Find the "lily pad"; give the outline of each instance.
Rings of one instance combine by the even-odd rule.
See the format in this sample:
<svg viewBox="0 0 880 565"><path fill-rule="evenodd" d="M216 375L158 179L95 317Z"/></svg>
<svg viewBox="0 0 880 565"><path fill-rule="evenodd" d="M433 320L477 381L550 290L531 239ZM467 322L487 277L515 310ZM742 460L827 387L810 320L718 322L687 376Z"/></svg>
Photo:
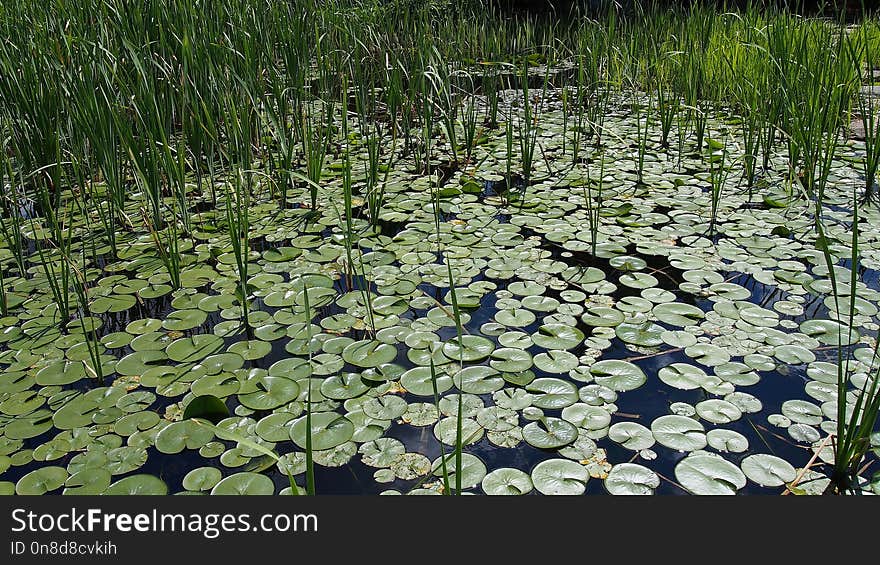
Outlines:
<svg viewBox="0 0 880 565"><path fill-rule="evenodd" d="M166 495L168 490L166 483L160 479L152 475L144 474L136 474L124 478L110 485L104 492L105 495L122 495L126 496L137 495Z"/></svg>
<svg viewBox="0 0 880 565"><path fill-rule="evenodd" d="M562 419L550 417L545 417L526 425L523 429L523 437L528 444L543 449L552 449L562 447L575 441L578 436L578 431L574 424Z"/></svg>
<svg viewBox="0 0 880 565"><path fill-rule="evenodd" d="M617 392L622 392L634 390L642 386L646 382L647 377L643 371L637 366L632 363L621 360L603 360L593 364L590 368L590 372L594 377L596 383L606 387Z"/></svg>
<svg viewBox="0 0 880 565"><path fill-rule="evenodd" d="M643 466L631 463L622 463L614 466L605 479L604 484L609 493L613 495L651 495L660 484L660 480L656 473Z"/></svg>
<svg viewBox="0 0 880 565"><path fill-rule="evenodd" d="M488 473L483 479L481 485L483 491L488 495L522 495L527 494L533 490L532 480L528 474L520 470L512 468L501 468Z"/></svg>
<svg viewBox="0 0 880 565"><path fill-rule="evenodd" d="M719 456L701 453L699 454L692 454L680 461L675 468L675 474L677 481L691 493L699 495L732 495L746 485L746 477L738 467Z"/></svg>
<svg viewBox="0 0 880 565"><path fill-rule="evenodd" d="M694 451L702 449L707 445L706 435L702 424L690 417L675 415L666 415L655 419L651 425L651 430L657 442L667 447L681 451Z"/></svg>
<svg viewBox="0 0 880 565"><path fill-rule="evenodd" d="M546 495L580 495L584 493L590 476L585 467L578 463L567 459L550 459L537 464L531 473L532 483L537 491Z"/></svg>
<svg viewBox="0 0 880 565"><path fill-rule="evenodd" d="M270 495L274 494L274 485L272 481L268 476L252 472L240 472L225 478L216 484L211 491L211 495Z"/></svg>
<svg viewBox="0 0 880 565"><path fill-rule="evenodd" d="M330 449L350 440L354 432L354 426L348 419L334 412L319 412L311 416L312 449L319 450ZM302 416L294 421L289 433L292 440L300 447L305 449L307 432L307 416Z"/></svg>
<svg viewBox="0 0 880 565"><path fill-rule="evenodd" d="M797 473L793 466L779 457L767 454L755 454L747 457L742 460L741 465L742 470L746 477L764 487L779 487L796 479Z"/></svg>
<svg viewBox="0 0 880 565"><path fill-rule="evenodd" d="M65 468L56 466L46 466L32 471L21 477L16 484L15 491L17 495L42 495L55 490L63 486L68 477L68 473Z"/></svg>

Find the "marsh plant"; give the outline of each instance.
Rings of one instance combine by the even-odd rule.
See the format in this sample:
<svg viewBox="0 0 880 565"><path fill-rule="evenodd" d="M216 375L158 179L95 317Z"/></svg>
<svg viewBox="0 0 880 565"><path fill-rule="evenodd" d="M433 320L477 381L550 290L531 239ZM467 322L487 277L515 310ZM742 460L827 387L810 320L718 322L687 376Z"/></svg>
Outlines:
<svg viewBox="0 0 880 565"><path fill-rule="evenodd" d="M251 330L249 320L251 294L253 289L249 284L250 236L250 223L249 216L250 196L249 183L244 177L249 178L250 173L240 170L234 177L232 189L227 188L225 195L225 218L231 253L234 259L235 275L235 296L241 310L242 329L250 335Z"/></svg>
<svg viewBox="0 0 880 565"><path fill-rule="evenodd" d="M867 80L860 85L856 93L856 108L864 133L865 155L863 161L863 171L865 184L863 198L867 201L875 201L877 197L877 172L880 165L880 118L880 104L873 91L877 86L876 73L875 68L880 62L878 54L878 45L870 41L867 28L862 28L860 32L861 36L859 41L854 40L851 36L847 36L847 44L851 52L850 57L854 65L858 65L857 76L861 77L863 73L862 64L863 60Z"/></svg>
<svg viewBox="0 0 880 565"><path fill-rule="evenodd" d="M709 157L710 197L710 219L708 231L709 238L716 236L716 227L721 199L729 173L728 161L728 152L726 144L722 142L715 142L722 147L711 153Z"/></svg>

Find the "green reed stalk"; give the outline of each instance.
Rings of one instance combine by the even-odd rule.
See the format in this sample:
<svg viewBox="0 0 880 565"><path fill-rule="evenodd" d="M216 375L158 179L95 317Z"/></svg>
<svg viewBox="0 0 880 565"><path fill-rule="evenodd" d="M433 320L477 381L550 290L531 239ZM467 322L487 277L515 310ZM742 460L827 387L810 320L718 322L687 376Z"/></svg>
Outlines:
<svg viewBox="0 0 880 565"><path fill-rule="evenodd" d="M309 376L305 379L307 384L306 401L306 490L308 495L315 495L316 493L314 470L312 428L312 394L311 369ZM312 338L311 322L312 316L306 280L301 275L300 279L302 283L304 300L305 314L305 324L307 336L307 342L308 358L310 369L312 362L312 354L310 345Z"/></svg>
<svg viewBox="0 0 880 565"><path fill-rule="evenodd" d="M863 459L871 445L871 437L875 430L880 407L880 371L877 367L879 340L874 347L871 366L867 372L874 375L866 379L864 385L855 391L856 397L852 412L847 418L848 375L852 351L844 349L843 338L840 331L836 348L837 356L837 417L836 436L834 440L834 460L830 482L825 492L829 494L857 493L858 479ZM851 232L850 258L851 262L847 310L848 322L846 327L847 343L851 342L854 323L860 258L859 241L859 198L854 190L852 203L853 209ZM817 235L817 247L822 251L828 271L836 311L840 312L840 298L842 294L839 289L836 272L837 260L831 254L829 238L823 224L823 205L821 200L815 200L815 220Z"/></svg>
<svg viewBox="0 0 880 565"><path fill-rule="evenodd" d="M669 147L669 135L680 107L680 101L678 95L668 89L663 83L662 78L657 81L656 92L656 99L657 103L656 108L660 126L660 141L661 147L665 149ZM695 119L699 119L699 112L695 115Z"/></svg>
<svg viewBox="0 0 880 565"><path fill-rule="evenodd" d="M250 195L248 189L243 189L241 176L248 173L241 171L236 171L233 182L234 188L231 192L227 186L225 194L225 211L227 231L236 264L236 273L237 277L235 295L241 307L243 327L250 336L249 309L251 290L248 279L250 243L249 238L250 227L249 214Z"/></svg>
<svg viewBox="0 0 880 565"><path fill-rule="evenodd" d="M437 413L438 421L441 416L439 401L439 394L438 390L436 369L434 361L434 352L432 347L429 358L430 370L434 402ZM444 444L441 440L440 444L441 458L441 468L444 490L444 494L449 495L451 494L449 475Z"/></svg>
<svg viewBox="0 0 880 565"><path fill-rule="evenodd" d="M578 57L577 61L576 90L573 103L576 117L574 126L572 128L572 141L571 146L572 160L573 164L577 164L580 159L581 146L584 133L584 129L586 108L588 102L587 98L586 88L584 84L586 77L584 68L583 57Z"/></svg>
<svg viewBox="0 0 880 565"><path fill-rule="evenodd" d="M97 329L86 327L84 320L92 316L89 304L87 282L83 270L79 269L68 255L64 255L62 261L66 262L72 274L73 287L76 295L79 310L78 317L80 324L80 329L83 335L83 340L86 345L89 358L92 363L91 367L83 360L84 368L100 386L104 386L105 375L101 355L101 346L97 333ZM82 265L86 264L83 248Z"/></svg>
<svg viewBox="0 0 880 565"><path fill-rule="evenodd" d="M874 77L874 68L880 61L875 49L867 34L867 25L861 25L858 34L859 46L851 36L847 36L847 43L851 54L850 58L857 69L858 76L862 75L862 60L867 70L868 85L861 85L856 92L856 108L861 118L865 134L865 155L862 165L865 184L864 201L877 201L877 172L880 165L880 105L872 92L867 91L866 87L872 89L876 87L877 81Z"/></svg>
<svg viewBox="0 0 880 565"><path fill-rule="evenodd" d="M25 272L24 244L21 231L22 225L22 216L20 195L24 193L24 187L17 182L20 177L16 172L10 159L7 155L4 147L0 145L0 156L3 160L0 169L0 203L0 234L11 252L19 272L22 276Z"/></svg>
<svg viewBox="0 0 880 565"><path fill-rule="evenodd" d="M537 146L538 120L541 105L546 96L549 82L549 66L545 74L542 95L534 101L530 99L529 90L528 59L523 64L521 81L523 112L523 116L519 121L519 137L520 161L523 178L523 186L519 195L520 209L524 203L526 192L531 181L533 170L534 154Z"/></svg>
<svg viewBox="0 0 880 565"><path fill-rule="evenodd" d="M726 165L727 155L726 145L721 148L720 152L715 152L709 157L710 171L710 182L711 186L710 195L710 222L708 232L710 238L714 237L717 222L718 210L722 195L723 189L729 173L729 169Z"/></svg>
<svg viewBox="0 0 880 565"><path fill-rule="evenodd" d="M329 125L324 125L321 121L317 121L313 114L315 110L311 110L309 104L305 104L305 114L302 121L303 129L301 136L302 149L306 157L306 166L307 176L311 183L307 185L309 189L310 202L312 210L317 210L318 191L316 187L320 185L324 163L330 138ZM323 120L323 112L321 115Z"/></svg>
<svg viewBox="0 0 880 565"><path fill-rule="evenodd" d="M462 129L465 152L464 161L467 164L471 164L474 150L479 137L478 134L476 100L472 85L471 92L465 95L466 102L463 111L463 120Z"/></svg>
<svg viewBox="0 0 880 565"><path fill-rule="evenodd" d="M356 274L353 252L355 244L353 218L352 190L353 186L351 172L352 166L350 154L350 139L347 114L343 111L342 118L342 137L346 140L343 152L343 160L342 181L344 208L344 243L346 255L346 262L345 273L348 289L353 290L352 274ZM367 312L367 325L371 333L375 333L375 321L371 293L368 285L361 284L360 279L355 279L359 281L356 286L360 292L365 304ZM366 280L362 264L362 278Z"/></svg>
<svg viewBox="0 0 880 565"><path fill-rule="evenodd" d="M587 179L584 190L585 190L584 196L586 205L589 228L591 236L591 243L590 245L591 253L595 258L596 254L599 226L601 225L601 214L603 206L603 191L605 160L604 154L600 161L600 170L599 179L597 183L596 203L593 202L593 182L591 177L589 164L587 167Z"/></svg>
<svg viewBox="0 0 880 565"><path fill-rule="evenodd" d="M637 141L637 180L636 184L639 186L644 185L644 180L643 176L644 170L644 164L650 127L650 121L652 105L652 99L649 94L645 113L643 113L641 104L634 95L632 103L633 113L636 125ZM644 116L644 123L641 122Z"/></svg>
<svg viewBox="0 0 880 565"><path fill-rule="evenodd" d="M47 218L55 235L55 242L44 235L35 242L36 249L42 270L58 311L59 324L63 329L70 320L71 314L70 288L71 284L71 272L69 262L64 260L65 255L69 255L72 241L72 234L69 225L65 227L55 214L49 214ZM61 260L50 256L43 248L44 242L54 247L60 256ZM30 226L33 233L39 233L35 218L30 218Z"/></svg>

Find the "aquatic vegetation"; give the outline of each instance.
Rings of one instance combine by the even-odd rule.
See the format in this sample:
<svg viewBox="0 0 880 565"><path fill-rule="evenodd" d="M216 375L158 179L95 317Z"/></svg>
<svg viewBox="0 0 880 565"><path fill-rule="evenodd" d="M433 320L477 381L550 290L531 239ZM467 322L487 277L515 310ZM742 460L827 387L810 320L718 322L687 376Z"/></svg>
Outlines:
<svg viewBox="0 0 880 565"><path fill-rule="evenodd" d="M103 0L73 3L17 2L3 8L0 97L0 492L24 494L317 494L332 493L486 495L876 493L880 286L880 216L874 198L877 133L873 89L878 27L872 20L853 26L752 9L731 13L646 10L636 18L610 8L594 18L555 22L502 15L472 0L433 0L416 5L350 0L132 4L125 13ZM851 139L845 125L854 112L865 122L865 140Z"/></svg>

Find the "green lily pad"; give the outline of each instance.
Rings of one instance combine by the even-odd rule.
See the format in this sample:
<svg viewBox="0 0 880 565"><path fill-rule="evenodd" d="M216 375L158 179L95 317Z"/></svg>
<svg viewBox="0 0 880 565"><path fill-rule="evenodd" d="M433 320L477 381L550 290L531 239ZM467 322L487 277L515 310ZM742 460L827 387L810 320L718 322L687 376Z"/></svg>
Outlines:
<svg viewBox="0 0 880 565"><path fill-rule="evenodd" d="M64 486L63 495L96 495L104 493L110 485L112 481L112 475L107 469L95 468L81 471L71 475L65 482Z"/></svg>
<svg viewBox="0 0 880 565"><path fill-rule="evenodd" d="M706 435L702 424L690 417L675 415L666 415L655 419L651 425L651 430L657 442L667 447L681 451L694 451L702 449L707 445Z"/></svg>
<svg viewBox="0 0 880 565"><path fill-rule="evenodd" d="M463 368L453 376L453 381L457 388L465 393L476 394L486 394L494 392L500 389L504 386L505 382L496 369L482 365Z"/></svg>
<svg viewBox="0 0 880 565"><path fill-rule="evenodd" d="M321 412L311 415L311 422L312 448L316 450L323 450L330 449L350 440L354 432L354 426L348 419L334 412ZM300 447L305 449L307 432L306 423L306 416L302 416L294 421L290 429L290 438Z"/></svg>
<svg viewBox="0 0 880 565"><path fill-rule="evenodd" d="M652 314L660 321L670 325L681 327L689 326L698 324L705 316L702 310L698 307L682 303L672 302L674 303L664 303L656 305L652 310Z"/></svg>
<svg viewBox="0 0 880 565"><path fill-rule="evenodd" d="M137 495L157 495L161 496L167 494L168 488L165 482L154 476L146 474L136 474L124 478L110 485L104 492L105 495L122 495L126 496Z"/></svg>
<svg viewBox="0 0 880 565"><path fill-rule="evenodd" d="M443 346L443 354L450 359L458 361L469 362L474 362L484 359L490 355L494 349L494 344L488 339L480 336L468 335L462 335L460 345L457 337L445 342Z"/></svg>
<svg viewBox="0 0 880 565"><path fill-rule="evenodd" d="M487 469L484 462L477 457L468 453L463 453L461 460L461 488L466 489L471 488L479 484L486 476ZM455 457L451 454L448 454L446 460L447 473L450 486L454 489L457 481L456 472ZM439 457L432 462L431 467L434 476L443 477L443 470L441 458Z"/></svg>
<svg viewBox="0 0 880 565"><path fill-rule="evenodd" d="M622 463L614 466L605 479L604 484L609 493L613 495L651 495L660 483L659 476L648 468L637 464L629 463Z"/></svg>
<svg viewBox="0 0 880 565"><path fill-rule="evenodd" d="M516 373L528 370L532 367L533 363L532 355L526 351L521 349L509 347L502 347L492 352L489 363L491 367L499 371L509 373Z"/></svg>
<svg viewBox="0 0 880 565"><path fill-rule="evenodd" d="M741 465L742 470L746 477L764 487L779 487L794 480L797 475L795 468L786 461L776 456L765 454L755 454L746 457L742 460Z"/></svg>
<svg viewBox="0 0 880 565"><path fill-rule="evenodd" d="M550 350L536 355L533 360L535 367L544 372L558 374L563 374L576 368L579 362L577 356L567 351L561 350Z"/></svg>
<svg viewBox="0 0 880 565"><path fill-rule="evenodd" d="M247 340L239 341L230 345L227 349L228 352L239 355L246 360L254 360L261 359L270 353L272 347L271 343L257 339L255 340Z"/></svg>
<svg viewBox="0 0 880 565"><path fill-rule="evenodd" d="M644 347L656 347L663 344L662 336L665 329L657 324L649 322L639 324L627 323L622 323L615 328L615 334L618 338L627 343Z"/></svg>
<svg viewBox="0 0 880 565"><path fill-rule="evenodd" d="M579 428L589 430L601 430L608 427L611 419L611 414L606 410L600 407L591 405L584 403L577 403L562 409L562 418Z"/></svg>
<svg viewBox="0 0 880 565"><path fill-rule="evenodd" d="M537 332L531 335L532 341L537 345L546 349L557 350L566 350L575 348L584 340L584 334L576 328L562 324L546 324L539 327Z"/></svg>
<svg viewBox="0 0 880 565"><path fill-rule="evenodd" d="M214 438L214 434L211 429L205 426L201 426L190 420L183 420L185 421L174 422L162 429L156 436L155 445L157 450L163 453L170 454L180 453L185 449L199 449Z"/></svg>
<svg viewBox="0 0 880 565"><path fill-rule="evenodd" d="M436 370L432 376L430 367L416 367L405 372L400 378L400 384L409 392L418 396L433 397L435 385L439 395L453 387L453 382L451 377Z"/></svg>
<svg viewBox="0 0 880 565"><path fill-rule="evenodd" d="M532 395L532 404L536 407L546 409L559 409L564 408L573 404L579 399L577 388L573 383L559 379L553 378L541 378L536 379L526 386L526 391Z"/></svg>
<svg viewBox="0 0 880 565"><path fill-rule="evenodd" d="M362 340L346 346L341 355L343 360L346 362L359 367L377 367L384 364L393 362L397 355L397 349L392 345L370 340Z"/></svg>
<svg viewBox="0 0 880 565"><path fill-rule="evenodd" d="M68 477L68 473L65 468L56 466L46 466L32 471L21 477L16 484L15 491L17 495L42 495L55 490L63 486Z"/></svg>
<svg viewBox="0 0 880 565"><path fill-rule="evenodd" d="M855 344L859 339L860 335L857 329L848 327L841 323L833 320L817 320L806 320L800 324L800 331L805 334L816 339L823 344L828 345L837 345L840 343L845 346Z"/></svg>
<svg viewBox="0 0 880 565"><path fill-rule="evenodd" d="M690 455L681 460L675 468L675 474L677 481L691 493L699 495L733 495L746 484L746 477L737 466L716 455L700 453Z"/></svg>
<svg viewBox="0 0 880 565"><path fill-rule="evenodd" d="M225 478L216 484L211 491L211 495L270 495L274 494L274 485L271 479L265 475L252 472L240 472Z"/></svg>
<svg viewBox="0 0 880 565"><path fill-rule="evenodd" d="M737 420L741 417L742 413L735 405L727 401L719 399L707 399L696 404L696 412L699 417L715 424L726 424Z"/></svg>
<svg viewBox="0 0 880 565"><path fill-rule="evenodd" d="M625 318L624 313L612 307L600 306L588 306L585 311L581 316L581 320L588 325L598 327L615 327L621 324Z"/></svg>
<svg viewBox="0 0 880 565"><path fill-rule="evenodd" d="M360 396L369 390L370 387L364 382L359 374L355 373L341 373L337 375L329 377L322 382L321 387L321 392L325 397L336 400L344 400Z"/></svg>
<svg viewBox="0 0 880 565"><path fill-rule="evenodd" d="M500 324L510 327L525 327L535 322L536 318L535 314L531 310L520 308L509 309L499 310L495 316L495 320Z"/></svg>
<svg viewBox="0 0 880 565"><path fill-rule="evenodd" d="M621 444L624 447L633 451L640 451L652 447L655 442L654 436L649 428L635 422L619 422L612 425L608 431L608 436L611 440Z"/></svg>
<svg viewBox="0 0 880 565"><path fill-rule="evenodd" d="M682 390L693 390L701 387L706 380L707 376L705 371L696 366L684 363L673 363L659 369L658 374L659 379L669 386Z"/></svg>
<svg viewBox="0 0 880 565"><path fill-rule="evenodd" d="M481 486L485 494L494 496L503 495L526 495L534 489L530 475L518 469L510 468L501 468L492 471L485 476L482 481Z"/></svg>
<svg viewBox="0 0 880 565"><path fill-rule="evenodd" d="M622 392L634 390L640 387L647 381L647 377L643 371L637 366L632 363L621 360L603 360L593 364L590 368L590 372L594 377L596 383L611 389L617 392Z"/></svg>
<svg viewBox="0 0 880 565"><path fill-rule="evenodd" d="M550 417L546 417L536 421L532 422L523 427L523 437L528 444L543 449L553 449L565 446L575 441L578 436L578 429L571 423L562 419Z"/></svg>
<svg viewBox="0 0 880 565"><path fill-rule="evenodd" d="M295 400L300 394L300 386L296 381L283 377L274 377L266 375L262 375L242 383L238 398L242 405L255 410L271 410Z"/></svg>
<svg viewBox="0 0 880 565"><path fill-rule="evenodd" d="M372 418L380 420L393 420L403 415L407 407L407 403L403 398L393 395L385 395L375 398L369 399L360 407L366 415Z"/></svg>
<svg viewBox="0 0 880 565"><path fill-rule="evenodd" d="M746 437L736 431L721 429L710 430L707 434L707 441L709 446L719 451L724 452L740 453L746 451L749 445Z"/></svg>
<svg viewBox="0 0 880 565"><path fill-rule="evenodd" d="M205 323L207 319L207 313L198 309L186 309L184 310L177 310L170 312L162 322L162 327L167 330L180 331L184 331L198 327Z"/></svg>
<svg viewBox="0 0 880 565"><path fill-rule="evenodd" d="M585 467L576 462L565 459L549 459L536 465L531 474L531 478L536 491L546 495L580 495L584 493L590 476Z"/></svg>

